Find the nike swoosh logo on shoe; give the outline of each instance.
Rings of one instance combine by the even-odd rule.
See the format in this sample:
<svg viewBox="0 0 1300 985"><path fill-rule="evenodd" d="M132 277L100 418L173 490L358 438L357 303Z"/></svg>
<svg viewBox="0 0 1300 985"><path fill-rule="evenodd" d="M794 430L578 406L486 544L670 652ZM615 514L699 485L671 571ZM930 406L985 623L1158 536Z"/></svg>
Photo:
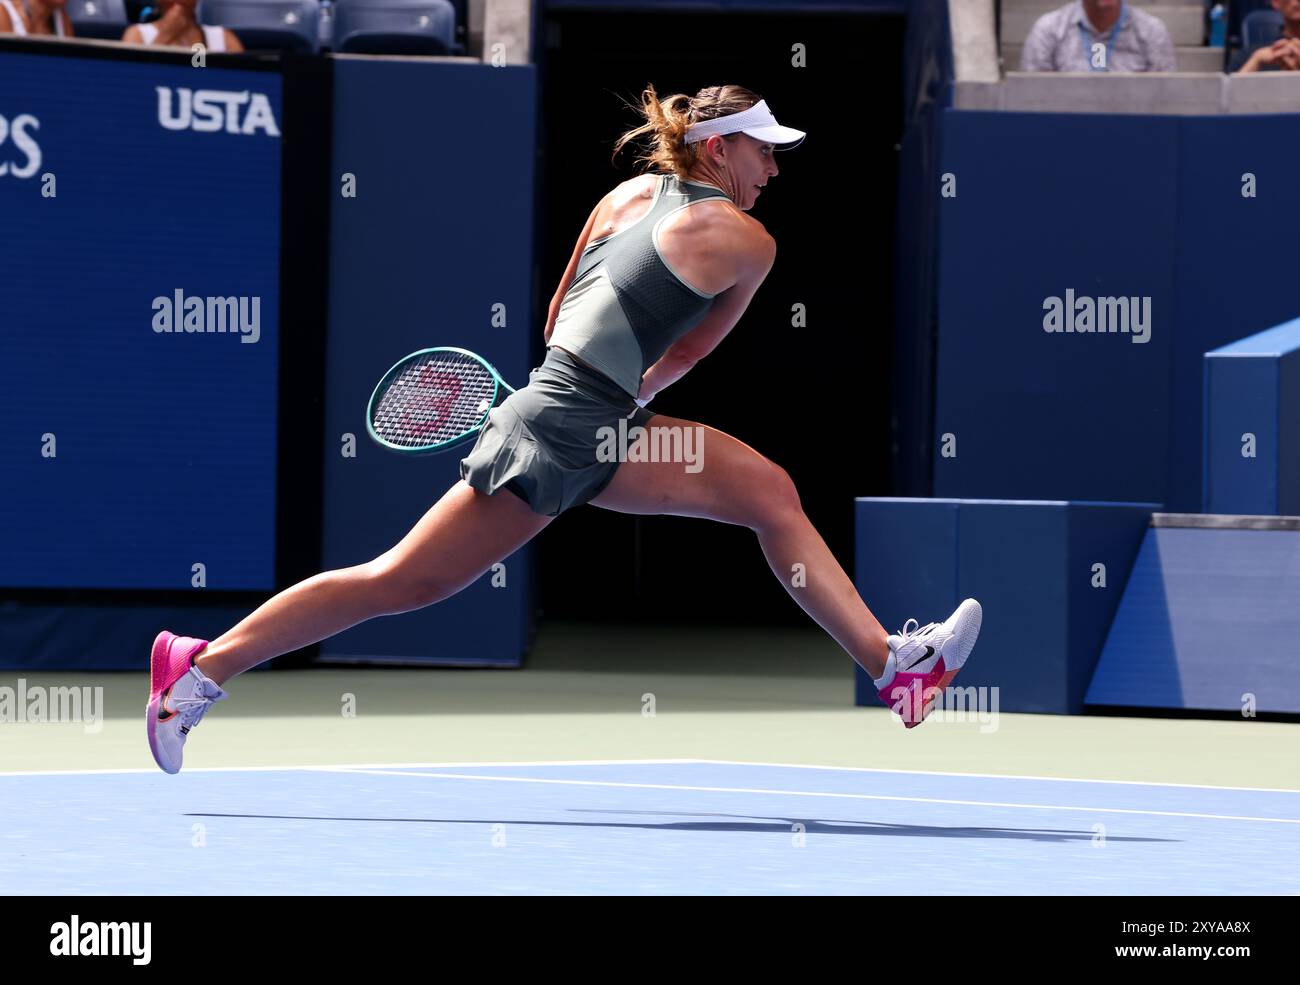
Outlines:
<svg viewBox="0 0 1300 985"><path fill-rule="evenodd" d="M158 722L164 722L175 716L176 712L168 709L166 705L166 700L170 693L171 689L170 687L160 696L159 703Z"/></svg>
<svg viewBox="0 0 1300 985"><path fill-rule="evenodd" d="M934 648L929 645L925 646L926 651L924 655L919 655L909 663L908 667L903 669L908 670L933 656L935 652Z"/></svg>

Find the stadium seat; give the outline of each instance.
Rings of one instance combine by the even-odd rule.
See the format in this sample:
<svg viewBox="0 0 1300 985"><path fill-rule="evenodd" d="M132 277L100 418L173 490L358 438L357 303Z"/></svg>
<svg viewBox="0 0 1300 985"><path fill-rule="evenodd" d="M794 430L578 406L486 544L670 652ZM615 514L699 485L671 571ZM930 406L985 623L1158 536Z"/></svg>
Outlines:
<svg viewBox="0 0 1300 985"><path fill-rule="evenodd" d="M1277 10L1255 10L1245 16L1242 23L1243 50L1249 52L1260 47L1272 44L1280 36L1284 23L1282 15Z"/></svg>
<svg viewBox="0 0 1300 985"><path fill-rule="evenodd" d="M212 26L223 26L232 31L248 50L280 50L303 54L316 53L319 49L320 0L202 0L199 9L199 22Z"/></svg>
<svg viewBox="0 0 1300 985"><path fill-rule="evenodd" d="M449 0L339 0L334 7L334 51L349 53L424 55L461 54L464 48L455 41L455 12Z"/></svg>
<svg viewBox="0 0 1300 985"><path fill-rule="evenodd" d="M73 29L76 36L85 38L119 40L129 23L125 7L124 0L69 0L66 11L73 25Z"/></svg>
<svg viewBox="0 0 1300 985"><path fill-rule="evenodd" d="M1242 44L1242 21L1254 11L1269 11L1273 10L1270 0L1229 0L1227 5L1226 44L1228 48L1240 48Z"/></svg>

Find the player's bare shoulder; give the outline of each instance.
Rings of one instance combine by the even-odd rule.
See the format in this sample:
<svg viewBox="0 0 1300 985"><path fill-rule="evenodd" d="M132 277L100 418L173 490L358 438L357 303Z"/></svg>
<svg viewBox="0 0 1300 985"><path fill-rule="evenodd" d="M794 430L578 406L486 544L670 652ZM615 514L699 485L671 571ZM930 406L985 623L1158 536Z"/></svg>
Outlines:
<svg viewBox="0 0 1300 985"><path fill-rule="evenodd" d="M664 232L706 240L717 247L732 250L743 247L761 226L742 211L728 198L718 197L695 202L688 208L683 208L670 215L665 222Z"/></svg>
<svg viewBox="0 0 1300 985"><path fill-rule="evenodd" d="M652 206L655 189L660 177L652 173L639 175L622 182L605 195L596 208L594 223L590 238L594 240L611 235L641 218Z"/></svg>
<svg viewBox="0 0 1300 985"><path fill-rule="evenodd" d="M710 198L674 212L665 217L658 231L658 248L676 269L694 272L694 284L723 284L723 288L710 287L709 291L720 290L742 281L761 279L771 266L775 243L762 224L737 207L730 199Z"/></svg>
<svg viewBox="0 0 1300 985"><path fill-rule="evenodd" d="M750 214L742 210L729 200L717 200L716 204L725 211L726 216L730 221L732 234L737 248L764 252L769 242L774 248L775 242L761 222Z"/></svg>
<svg viewBox="0 0 1300 985"><path fill-rule="evenodd" d="M749 214L736 210L744 223L740 241L738 245L738 251L747 257L755 268L765 271L770 268L775 259L776 241L761 222Z"/></svg>
<svg viewBox="0 0 1300 985"><path fill-rule="evenodd" d="M661 175L651 172L647 172L628 179L622 182L612 190L609 197L613 200L621 202L631 202L639 199L652 200Z"/></svg>

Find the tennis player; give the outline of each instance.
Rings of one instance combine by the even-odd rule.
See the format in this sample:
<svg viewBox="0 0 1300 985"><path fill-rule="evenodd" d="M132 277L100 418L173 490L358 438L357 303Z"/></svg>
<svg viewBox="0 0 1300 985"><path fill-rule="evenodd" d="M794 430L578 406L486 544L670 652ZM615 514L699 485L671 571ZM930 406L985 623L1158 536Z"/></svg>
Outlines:
<svg viewBox="0 0 1300 985"><path fill-rule="evenodd" d="M919 724L972 651L982 618L978 602L967 599L943 624L907 622L900 634L889 635L869 610L801 508L795 485L784 470L733 436L689 421L656 414L645 405L709 354L734 327L774 263L775 239L748 213L780 171L773 152L796 146L806 134L778 123L765 101L743 86L726 85L660 99L652 86L641 95L642 124L620 137L614 148L648 137L647 172L622 183L602 198L586 222L548 312L545 359L524 387L493 409L473 448L460 463L461 477L393 548L363 565L318 574L278 594L213 642L160 632L152 648L148 731L151 750L163 771L178 772L186 738L236 674L276 656L313 644L370 618L422 608L453 595L534 537L560 512L584 503L626 513L704 517L753 529L771 568L800 606L873 678L879 691L909 727ZM700 429L703 467L693 471L633 448L621 460L603 461L597 450L602 434L625 418L644 429L637 441L650 441L656 427ZM795 564L805 566L802 587L791 584Z"/></svg>

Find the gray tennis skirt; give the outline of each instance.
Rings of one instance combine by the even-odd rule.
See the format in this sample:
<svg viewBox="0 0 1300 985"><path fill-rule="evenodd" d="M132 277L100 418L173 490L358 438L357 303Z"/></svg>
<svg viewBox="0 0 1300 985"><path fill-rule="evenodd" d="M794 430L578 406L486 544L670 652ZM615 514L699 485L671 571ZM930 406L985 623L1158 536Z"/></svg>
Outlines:
<svg viewBox="0 0 1300 985"><path fill-rule="evenodd" d="M460 462L461 478L473 488L490 496L504 488L523 499L535 513L552 516L593 499L610 483L620 462L598 460L597 453L603 427L617 428L620 419L631 417L627 424L643 426L654 414L636 405L634 400L609 378L585 366L563 349L549 348L542 365L531 371L529 383L489 412L488 419L472 450Z"/></svg>

